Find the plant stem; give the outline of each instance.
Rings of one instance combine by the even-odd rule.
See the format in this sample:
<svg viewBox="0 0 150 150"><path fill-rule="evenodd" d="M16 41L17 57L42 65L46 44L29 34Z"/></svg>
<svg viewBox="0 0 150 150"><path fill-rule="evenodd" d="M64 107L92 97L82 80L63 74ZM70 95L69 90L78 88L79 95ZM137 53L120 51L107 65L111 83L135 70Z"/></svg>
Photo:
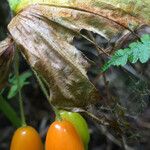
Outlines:
<svg viewBox="0 0 150 150"><path fill-rule="evenodd" d="M53 110L54 110L56 116L56 120L57 120L61 121L62 119L59 112L57 108L53 106Z"/></svg>
<svg viewBox="0 0 150 150"><path fill-rule="evenodd" d="M0 93L0 111L2 111L2 112L9 120L12 124L13 126L17 127L17 128L21 126L21 120L18 116L16 112L12 106L4 99L4 98Z"/></svg>
<svg viewBox="0 0 150 150"><path fill-rule="evenodd" d="M19 105L20 111L21 116L22 126L26 126L27 125L25 119L25 115L23 105L23 101L21 91L20 81L19 76L19 53L16 47L15 60L14 67L15 73L17 80L18 92L19 90L18 94L19 92L19 98L18 96L19 101Z"/></svg>
<svg viewBox="0 0 150 150"><path fill-rule="evenodd" d="M50 105L52 108L56 116L56 120L61 120L61 117L57 108L52 105L50 101L50 97L48 93L46 88L45 87L45 86L42 81L38 74L37 73L34 69L32 69L36 77L43 92L48 101L49 101Z"/></svg>
<svg viewBox="0 0 150 150"><path fill-rule="evenodd" d="M48 99L49 101L49 95L42 81L36 71L32 69L32 70L34 73L36 77L41 88L47 100Z"/></svg>

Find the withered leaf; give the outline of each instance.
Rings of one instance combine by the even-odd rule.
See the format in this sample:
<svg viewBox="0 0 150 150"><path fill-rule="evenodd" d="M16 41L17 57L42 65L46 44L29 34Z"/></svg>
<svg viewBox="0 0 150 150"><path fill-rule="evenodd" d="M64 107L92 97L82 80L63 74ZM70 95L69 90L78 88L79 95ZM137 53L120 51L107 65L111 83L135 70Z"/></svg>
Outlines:
<svg viewBox="0 0 150 150"><path fill-rule="evenodd" d="M4 86L9 74L9 70L13 59L14 53L14 49L13 40L9 37L4 40L0 42L0 88L1 90Z"/></svg>
<svg viewBox="0 0 150 150"><path fill-rule="evenodd" d="M88 0L86 4L85 2L74 1L74 3L66 4L62 7L58 6L42 4L32 5L28 7L16 15L11 22L8 27L11 34L13 38L16 42L21 48L22 53L25 57L28 62L39 74L45 78L49 85L51 101L55 106L62 107L82 107L86 106L91 103L98 98L98 93L95 87L89 80L86 74L87 68L89 64L87 60L75 47L71 45L71 41L75 35L80 34L80 29L85 29L99 34L109 40L118 33L123 31L127 29L129 24L132 24L133 28L135 28L143 24L149 23L149 21L141 16L134 16L124 10L109 4L95 0L94 1Z"/></svg>
<svg viewBox="0 0 150 150"><path fill-rule="evenodd" d="M62 38L60 35L60 29L57 31L54 24L47 15L45 10L46 15L42 14L45 7L51 8L48 6L39 6L37 5L26 10L17 15L11 22L9 25L9 30L12 36L16 42L21 48L21 50L26 59L31 66L38 73L48 82L50 91L50 100L52 104L58 107L84 107L91 103L99 98L98 92L93 84L89 80L86 74L86 70L89 65L88 61L83 56L80 51L79 51L73 46L66 41L66 38ZM63 27L59 26L62 30L63 32ZM39 11L36 10L39 9Z"/></svg>
<svg viewBox="0 0 150 150"><path fill-rule="evenodd" d="M19 4L17 10L13 10L15 11L20 10L33 4L45 4L59 6L63 6L72 7L77 9L81 9L102 15L104 17L109 18L120 23L126 25L124 26L128 26L128 22L129 22L133 23L135 21L133 21L135 17L139 20L143 21L143 23L147 22L147 24L150 20L149 21L150 15L150 5L149 0L143 0L145 1L139 0L96 0L53 0L27 0L26 2L22 1Z"/></svg>

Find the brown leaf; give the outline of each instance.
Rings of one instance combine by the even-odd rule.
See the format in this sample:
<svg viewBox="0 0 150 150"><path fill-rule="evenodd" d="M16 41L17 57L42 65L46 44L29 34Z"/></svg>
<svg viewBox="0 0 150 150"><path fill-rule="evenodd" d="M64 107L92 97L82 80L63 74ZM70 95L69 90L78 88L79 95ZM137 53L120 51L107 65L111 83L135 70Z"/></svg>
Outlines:
<svg viewBox="0 0 150 150"><path fill-rule="evenodd" d="M13 40L9 37L4 40L0 42L0 89L2 89L3 88L5 83L7 79L9 74L9 70L13 59L14 53L14 51Z"/></svg>
<svg viewBox="0 0 150 150"><path fill-rule="evenodd" d="M129 24L132 24L134 28L143 24L144 23L149 23L149 21L137 16L133 16L129 13L119 8L112 5L95 0L94 1L88 0L87 3L83 2L75 1L74 2L64 6L44 5L36 4L38 5L32 5L28 7L19 13L11 22L8 27L11 34L14 39L18 45L22 48L22 52L25 57L31 66L40 74L44 77L49 84L50 91L51 95L51 102L55 105L59 107L80 107L86 106L91 103L98 97L98 93L96 89L93 85L89 80L86 74L86 71L89 64L87 60L75 47L71 45L72 40L74 36L80 34L80 29L85 29L99 34L109 40L115 35L127 29Z"/></svg>
<svg viewBox="0 0 150 150"><path fill-rule="evenodd" d="M43 16L42 12L45 8L45 6L38 6L36 7L32 7L27 10L22 12L15 17L9 25L9 29L12 36L20 47L23 47L22 52L26 59L33 68L48 82L50 91L50 100L52 104L58 107L84 107L98 99L98 92L94 86L89 80L86 74L86 70L89 65L88 61L84 58L82 54L73 46L67 42L66 38L62 38L59 27L55 27L55 23L48 18L47 13ZM64 27L60 27L64 33L63 28ZM41 10L37 11L38 8L41 8Z"/></svg>
<svg viewBox="0 0 150 150"><path fill-rule="evenodd" d="M144 23L148 23L149 25L150 21L149 19L150 17L150 5L149 0L143 0L145 1L137 0L128 0L130 1L124 0L81 0L37 0L33 1L28 1L25 3L21 1L17 9L18 10L13 10L16 11L22 9L32 4L40 4L60 6L60 7L63 6L67 7L74 8L95 13L109 19L113 19L112 20L121 24L127 27L129 25L128 23L134 24L134 23L138 22ZM135 17L138 20L135 22Z"/></svg>

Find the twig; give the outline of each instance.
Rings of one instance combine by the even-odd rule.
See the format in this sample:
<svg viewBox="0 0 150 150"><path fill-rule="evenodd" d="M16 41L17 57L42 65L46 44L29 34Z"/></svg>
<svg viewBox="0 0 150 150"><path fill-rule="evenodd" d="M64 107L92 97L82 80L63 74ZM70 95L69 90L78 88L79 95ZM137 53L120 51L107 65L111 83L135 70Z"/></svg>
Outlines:
<svg viewBox="0 0 150 150"><path fill-rule="evenodd" d="M41 79L34 69L32 69L36 77L43 92L46 98L50 104L50 105L52 108L52 109L54 112L56 116L57 121L58 120L61 120L61 117L56 107L52 105L52 103L50 101L50 97L48 93L46 88L45 87L45 86L42 81ZM45 81L44 78L43 80Z"/></svg>
<svg viewBox="0 0 150 150"><path fill-rule="evenodd" d="M105 72L103 75L103 79L105 84L106 89L107 99L110 100L109 85L108 87L109 82L107 80Z"/></svg>
<svg viewBox="0 0 150 150"><path fill-rule="evenodd" d="M102 47L100 47L91 33L91 32L88 31L88 33L90 37L92 40L91 40L87 37L83 35L84 39L86 37L87 40L93 44L94 44L95 47L98 52L100 53L100 51L104 53L104 54L109 57L111 56L107 53L106 52ZM81 35L82 35L82 34L81 33Z"/></svg>
<svg viewBox="0 0 150 150"><path fill-rule="evenodd" d="M18 88L19 98L18 97L19 101L19 105L20 111L21 116L22 126L26 126L25 113L24 114L23 101L21 91L20 81L19 76L19 53L17 47L16 49L14 66L15 73L17 80L17 84Z"/></svg>
<svg viewBox="0 0 150 150"><path fill-rule="evenodd" d="M109 122L107 118L105 116L101 116L101 118L99 118L93 114L88 111L81 108L72 108L71 111L76 112L84 113L91 118L96 122L99 124L107 126L109 126ZM70 108L66 108L64 109L70 110Z"/></svg>
<svg viewBox="0 0 150 150"><path fill-rule="evenodd" d="M49 95L46 89L39 76L35 70L33 68L32 70L34 73L37 79L42 90L46 98L49 100Z"/></svg>
<svg viewBox="0 0 150 150"><path fill-rule="evenodd" d="M96 125L97 127L102 133L103 134L111 141L115 144L119 146L119 147L123 147L122 146L121 142L117 139L109 132L105 126L100 125Z"/></svg>
<svg viewBox="0 0 150 150"><path fill-rule="evenodd" d="M122 145L124 149L125 150L135 150L127 145L125 137L122 135Z"/></svg>

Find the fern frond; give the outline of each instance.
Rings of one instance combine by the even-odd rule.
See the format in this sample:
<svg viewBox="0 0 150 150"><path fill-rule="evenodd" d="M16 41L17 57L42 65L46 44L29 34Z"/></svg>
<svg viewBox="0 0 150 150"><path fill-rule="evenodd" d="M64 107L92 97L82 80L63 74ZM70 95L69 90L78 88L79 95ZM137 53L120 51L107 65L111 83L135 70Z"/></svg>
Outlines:
<svg viewBox="0 0 150 150"><path fill-rule="evenodd" d="M101 69L102 72L106 71L106 70L112 66L122 66L126 65L128 61L132 63L137 63L135 62L140 61L142 63L146 63L150 58L150 35L146 34L144 35L140 38L140 41L132 42L134 43L129 44L129 47L124 49L117 50L113 55L109 61L105 63L103 67Z"/></svg>

